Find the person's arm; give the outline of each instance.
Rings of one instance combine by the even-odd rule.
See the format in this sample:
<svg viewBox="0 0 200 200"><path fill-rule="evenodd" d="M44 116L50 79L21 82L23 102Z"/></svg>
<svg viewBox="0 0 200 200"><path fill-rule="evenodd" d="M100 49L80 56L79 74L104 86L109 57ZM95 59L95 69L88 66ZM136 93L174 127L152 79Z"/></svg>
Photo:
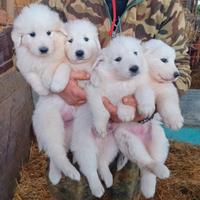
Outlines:
<svg viewBox="0 0 200 200"><path fill-rule="evenodd" d="M185 25L186 27L184 12L183 8L179 0L172 1L166 1L168 5L165 6L164 19L161 24L159 29L159 33L156 36L157 39L160 39L167 43L174 48L175 48L176 54L176 64L181 74L179 78L176 82L175 84L177 88L180 95L185 93L189 88L191 84L191 78L190 73L191 75L190 64L190 58L187 52L188 52L187 41L187 34L185 31Z"/></svg>

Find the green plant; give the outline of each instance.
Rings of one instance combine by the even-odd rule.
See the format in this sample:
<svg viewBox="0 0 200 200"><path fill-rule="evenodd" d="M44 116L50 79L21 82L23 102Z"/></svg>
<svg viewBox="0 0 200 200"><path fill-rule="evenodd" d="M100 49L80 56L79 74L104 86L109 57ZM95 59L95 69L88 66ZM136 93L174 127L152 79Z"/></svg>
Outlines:
<svg viewBox="0 0 200 200"><path fill-rule="evenodd" d="M197 7L197 14L199 14L200 16L200 3Z"/></svg>

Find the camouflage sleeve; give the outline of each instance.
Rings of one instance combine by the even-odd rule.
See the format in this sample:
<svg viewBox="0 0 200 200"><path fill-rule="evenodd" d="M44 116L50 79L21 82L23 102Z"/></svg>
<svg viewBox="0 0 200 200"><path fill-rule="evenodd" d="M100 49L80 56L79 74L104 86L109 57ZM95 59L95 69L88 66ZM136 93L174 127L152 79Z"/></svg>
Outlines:
<svg viewBox="0 0 200 200"><path fill-rule="evenodd" d="M158 35L156 36L157 38L162 40L169 44L171 46L175 48L176 52L176 63L181 75L179 79L177 80L175 84L178 90L179 94L183 94L184 93L188 90L191 84L191 78L190 73L191 75L190 64L190 58L187 52L188 52L187 41L187 36L185 32L185 20L184 11L181 4L180 4L179 0L172 0L170 1L163 1L167 3L166 4L164 15L164 20L161 24Z"/></svg>
<svg viewBox="0 0 200 200"><path fill-rule="evenodd" d="M64 9L65 5L65 2L60 0L36 0L37 3L41 3L46 5L50 7L53 10L57 12L58 12L59 15L61 19L65 22L67 21L66 14L66 10Z"/></svg>

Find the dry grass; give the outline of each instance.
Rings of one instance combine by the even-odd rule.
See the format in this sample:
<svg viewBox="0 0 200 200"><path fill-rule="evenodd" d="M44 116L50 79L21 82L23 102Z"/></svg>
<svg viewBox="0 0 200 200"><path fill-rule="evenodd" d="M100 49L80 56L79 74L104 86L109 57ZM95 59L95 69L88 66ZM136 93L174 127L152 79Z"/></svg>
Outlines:
<svg viewBox="0 0 200 200"><path fill-rule="evenodd" d="M200 89L200 68L199 66L199 71L193 72L192 77L192 83L191 88L194 89Z"/></svg>
<svg viewBox="0 0 200 200"><path fill-rule="evenodd" d="M179 143L172 143L171 146L169 156L167 161L167 165L171 171L171 177L168 179L159 181L158 184L156 195L152 200L200 200L200 147L197 147L190 145ZM143 200L143 198L140 199Z"/></svg>
<svg viewBox="0 0 200 200"><path fill-rule="evenodd" d="M178 143L171 143L171 146L168 160L167 161L167 165L171 171L171 177L168 179L159 181L158 184L156 195L152 200L200 200L200 147L197 147L190 145ZM29 162L24 166L21 175L21 179L17 187L15 195L13 200L53 200L53 198L49 192L48 189L45 173L47 165L47 161L46 157L42 154L38 152L37 145L33 144L31 149L30 158ZM143 200L142 196L140 200Z"/></svg>
<svg viewBox="0 0 200 200"><path fill-rule="evenodd" d="M45 175L46 177L47 159L43 153L39 153L38 149L35 143L33 143L31 149L29 162L25 165L24 166L21 172L21 178L19 182L17 185L16 192L14 197L13 200L53 200L53 199L48 191L47 181Z"/></svg>

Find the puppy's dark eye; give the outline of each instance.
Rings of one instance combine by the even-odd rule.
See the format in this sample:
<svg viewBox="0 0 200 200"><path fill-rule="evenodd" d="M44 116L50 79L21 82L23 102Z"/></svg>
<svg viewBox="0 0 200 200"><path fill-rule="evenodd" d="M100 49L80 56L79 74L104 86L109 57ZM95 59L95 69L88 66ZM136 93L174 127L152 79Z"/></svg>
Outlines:
<svg viewBox="0 0 200 200"><path fill-rule="evenodd" d="M168 60L165 58L161 58L160 60L164 63L168 63Z"/></svg>
<svg viewBox="0 0 200 200"><path fill-rule="evenodd" d="M32 37L35 37L36 35L36 33L35 32L31 32L29 35Z"/></svg>
<svg viewBox="0 0 200 200"><path fill-rule="evenodd" d="M88 37L84 37L84 39L86 42L90 40L89 39Z"/></svg>
<svg viewBox="0 0 200 200"><path fill-rule="evenodd" d="M73 39L68 40L69 43L72 43L73 41Z"/></svg>
<svg viewBox="0 0 200 200"><path fill-rule="evenodd" d="M135 53L133 54L138 55L138 52L136 51L133 52Z"/></svg>
<svg viewBox="0 0 200 200"><path fill-rule="evenodd" d="M51 31L47 31L47 35L50 36L51 35Z"/></svg>
<svg viewBox="0 0 200 200"><path fill-rule="evenodd" d="M121 57L117 57L115 60L117 62L119 62L123 59Z"/></svg>

